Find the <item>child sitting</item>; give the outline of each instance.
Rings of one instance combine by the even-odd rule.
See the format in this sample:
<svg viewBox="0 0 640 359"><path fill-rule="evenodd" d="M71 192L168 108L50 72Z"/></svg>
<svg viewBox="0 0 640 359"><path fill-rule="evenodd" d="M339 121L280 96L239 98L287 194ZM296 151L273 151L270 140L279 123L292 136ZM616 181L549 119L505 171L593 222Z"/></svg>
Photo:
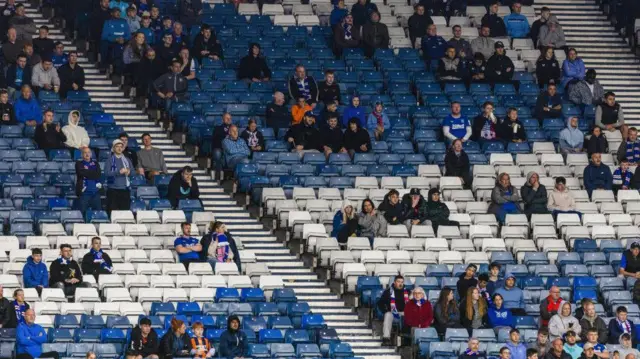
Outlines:
<svg viewBox="0 0 640 359"><path fill-rule="evenodd" d="M194 336L191 339L191 355L193 355L197 358L210 358L214 356L215 350L210 344L209 340L203 336L204 332L204 328L203 324L199 322L195 322L192 326L192 331Z"/></svg>

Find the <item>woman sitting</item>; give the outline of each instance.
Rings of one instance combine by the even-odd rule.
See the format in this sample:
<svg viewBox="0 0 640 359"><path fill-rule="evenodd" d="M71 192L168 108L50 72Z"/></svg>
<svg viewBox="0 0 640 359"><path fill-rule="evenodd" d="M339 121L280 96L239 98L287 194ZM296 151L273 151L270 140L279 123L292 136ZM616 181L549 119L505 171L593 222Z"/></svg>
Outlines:
<svg viewBox="0 0 640 359"><path fill-rule="evenodd" d="M480 295L479 289L476 287L472 287L467 290L465 298L460 302L460 317L462 326L466 328L471 336L473 329L487 328L488 324L488 314L487 303Z"/></svg>
<svg viewBox="0 0 640 359"><path fill-rule="evenodd" d="M539 176L536 172L532 171L527 174L527 181L521 189L521 196L524 203L524 211L528 218L530 218L531 214L546 214L550 212L547 209L547 192L546 187L539 182Z"/></svg>
<svg viewBox="0 0 640 359"><path fill-rule="evenodd" d="M488 212L495 215L499 223L504 224L507 214L517 214L521 213L517 203L520 199L519 193L511 184L509 175L506 173L500 173L498 182L492 191L491 198L492 201L489 207Z"/></svg>
<svg viewBox="0 0 640 359"><path fill-rule="evenodd" d="M560 305L560 309L557 314L553 315L549 321L549 339L553 341L558 338L562 339L566 332L572 330L579 338L582 330L578 320L571 313L572 311L570 302L564 301Z"/></svg>
<svg viewBox="0 0 640 359"><path fill-rule="evenodd" d="M186 333L186 327L183 321L174 317L171 320L171 330L166 333L162 338L159 345L161 358L166 359L171 359L175 357L185 357L190 355L191 346L190 345L189 337Z"/></svg>
<svg viewBox="0 0 640 359"><path fill-rule="evenodd" d="M472 130L472 140L479 142L481 145L486 142L493 142L498 140L500 120L494 115L494 104L488 101L483 104L483 113L474 118Z"/></svg>
<svg viewBox="0 0 640 359"><path fill-rule="evenodd" d="M431 188L428 193L427 210L427 215L432 225L435 234L437 235L438 231L438 227L441 225L448 226L458 226L461 224L456 221L450 221L448 218L450 214L450 211L446 204L440 201L440 191L436 188Z"/></svg>
<svg viewBox="0 0 640 359"><path fill-rule="evenodd" d="M412 299L405 304L404 313L404 323L406 327L413 328L427 328L431 326L433 322L433 310L430 302L426 299L426 295L424 289L420 287L416 287L412 292Z"/></svg>
<svg viewBox="0 0 640 359"><path fill-rule="evenodd" d="M255 119L250 119L247 128L241 133L240 137L245 140L252 153L257 152L264 151L265 149L264 138L261 132L257 130L257 123Z"/></svg>
<svg viewBox="0 0 640 359"><path fill-rule="evenodd" d="M434 325L439 335L444 336L447 328L460 328L460 314L458 304L455 299L453 289L446 287L441 290L440 295L434 309L434 316L435 320Z"/></svg>
<svg viewBox="0 0 640 359"><path fill-rule="evenodd" d="M465 188L471 188L472 178L470 171L469 160L468 156L462 147L462 142L459 138L453 141L453 142L449 150L445 156L445 175L461 178L462 183Z"/></svg>
<svg viewBox="0 0 640 359"><path fill-rule="evenodd" d="M504 301L502 296L499 294L495 294L492 298L493 306L491 306L488 312L489 325L498 333L500 329L506 328L510 329L515 327L514 317L512 315L511 311L503 306Z"/></svg>
<svg viewBox="0 0 640 359"><path fill-rule="evenodd" d="M362 211L358 216L359 234L360 236L369 238L372 244L374 237L385 237L387 233L387 224L382 214L376 210L373 202L369 199L365 199L362 204Z"/></svg>
<svg viewBox="0 0 640 359"><path fill-rule="evenodd" d="M333 221L333 229L331 235L332 237L336 237L339 243L346 244L348 237L354 236L356 234L358 227L358 219L355 213L353 206L349 200L344 200L342 206L342 210L339 210L335 215Z"/></svg>

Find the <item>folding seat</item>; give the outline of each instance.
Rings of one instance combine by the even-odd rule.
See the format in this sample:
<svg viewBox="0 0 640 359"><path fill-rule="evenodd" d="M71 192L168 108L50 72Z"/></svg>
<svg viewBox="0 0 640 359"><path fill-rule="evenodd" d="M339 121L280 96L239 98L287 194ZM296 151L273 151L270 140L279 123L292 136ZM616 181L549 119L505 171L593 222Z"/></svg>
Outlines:
<svg viewBox="0 0 640 359"><path fill-rule="evenodd" d="M596 278L607 277L614 277L616 274L613 269L611 265L607 264L608 265L592 265L590 268L590 275L596 277Z"/></svg>

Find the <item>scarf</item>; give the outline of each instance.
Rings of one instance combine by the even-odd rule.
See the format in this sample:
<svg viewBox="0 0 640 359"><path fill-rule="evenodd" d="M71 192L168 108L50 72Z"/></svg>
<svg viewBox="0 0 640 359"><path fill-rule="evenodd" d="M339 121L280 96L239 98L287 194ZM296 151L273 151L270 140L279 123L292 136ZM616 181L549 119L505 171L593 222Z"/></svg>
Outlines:
<svg viewBox="0 0 640 359"><path fill-rule="evenodd" d="M253 132L249 131L247 131L248 135L249 136L247 140L249 148L250 147L254 147L258 145L258 142L257 131Z"/></svg>
<svg viewBox="0 0 640 359"><path fill-rule="evenodd" d="M19 304L17 301L13 301L13 305L15 309L16 316L18 324L23 323L25 323L24 315L26 310L27 310L27 305L25 301L23 304Z"/></svg>
<svg viewBox="0 0 640 359"><path fill-rule="evenodd" d="M308 77L303 78L305 79L296 79L296 81L301 96L305 97L308 101L311 97L311 93L310 90Z"/></svg>
<svg viewBox="0 0 640 359"><path fill-rule="evenodd" d="M381 113L378 113L374 111L372 114L376 119L377 121L377 125L381 127L384 127L384 123L383 118Z"/></svg>
<svg viewBox="0 0 640 359"><path fill-rule="evenodd" d="M464 355L471 356L478 356L481 354L477 351L473 351L469 348L467 348L464 353Z"/></svg>
<svg viewBox="0 0 640 359"><path fill-rule="evenodd" d="M397 310L396 303L395 295L395 291L393 287L391 287L390 290L390 303L391 311L395 319L399 319L401 317L400 316ZM406 304L409 300L409 292L406 290L404 290L404 303Z"/></svg>
<svg viewBox="0 0 640 359"><path fill-rule="evenodd" d="M113 268L108 266L107 262L104 260L103 256L104 254L102 250L97 251L92 248L90 250L90 254L94 257L93 261L94 263L98 263L100 264L100 268L103 268L108 271L111 272L113 271Z"/></svg>
<svg viewBox="0 0 640 359"><path fill-rule="evenodd" d="M100 183L100 180L93 180L86 178L88 177L83 177L82 193L93 194L97 193L99 188L98 184ZM83 160L82 164L85 170L96 170L98 166L96 162L91 160L87 162Z"/></svg>
<svg viewBox="0 0 640 359"><path fill-rule="evenodd" d="M216 254L217 262L221 263L226 262L229 257L229 251L230 249L228 240L225 234L219 234L215 237L218 242L218 244L216 250Z"/></svg>
<svg viewBox="0 0 640 359"><path fill-rule="evenodd" d="M72 260L73 262L73 258L71 257L68 259L63 258L65 257L60 256L58 259L61 265L69 265Z"/></svg>
<svg viewBox="0 0 640 359"><path fill-rule="evenodd" d="M111 160L111 171L114 172L118 172L117 169L116 159L121 159L122 161L123 168L128 169L128 162L125 156L123 155L117 156L119 155L113 154L112 153ZM126 182L126 187L130 187L130 181L129 176L125 176Z"/></svg>
<svg viewBox="0 0 640 359"><path fill-rule="evenodd" d="M624 333L632 334L631 333L631 325L628 320L626 320L623 322L616 318L618 325L623 332Z"/></svg>
<svg viewBox="0 0 640 359"><path fill-rule="evenodd" d="M417 300L415 300L416 305L419 307L420 307L427 301L424 298L423 299Z"/></svg>
<svg viewBox="0 0 640 359"><path fill-rule="evenodd" d="M352 25L351 25L344 23L343 26L344 31L345 35L345 40L351 40L352 38Z"/></svg>
<svg viewBox="0 0 640 359"><path fill-rule="evenodd" d="M626 155L625 155L629 162L634 163L640 162L640 141L631 142L627 141L626 144Z"/></svg>
<svg viewBox="0 0 640 359"><path fill-rule="evenodd" d="M630 183L633 176L633 173L630 171L624 171L620 168L619 168L614 171L613 178L613 184L623 186L630 187Z"/></svg>
<svg viewBox="0 0 640 359"><path fill-rule="evenodd" d="M492 113L489 118L486 119L481 131L481 138L485 139L486 140L493 140L497 138L495 128L496 121L495 117Z"/></svg>

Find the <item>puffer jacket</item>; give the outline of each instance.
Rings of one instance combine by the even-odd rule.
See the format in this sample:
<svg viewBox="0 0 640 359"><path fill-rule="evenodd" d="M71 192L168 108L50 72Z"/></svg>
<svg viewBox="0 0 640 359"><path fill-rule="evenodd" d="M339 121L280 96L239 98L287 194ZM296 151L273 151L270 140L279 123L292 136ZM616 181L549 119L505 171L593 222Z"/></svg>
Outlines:
<svg viewBox="0 0 640 359"><path fill-rule="evenodd" d="M412 206L412 200L411 195L407 194L402 197L402 203L404 208L404 212L403 217L410 220L417 219L421 222L425 220L429 219L427 204L427 201L421 196L419 201L417 205L417 213Z"/></svg>
<svg viewBox="0 0 640 359"><path fill-rule="evenodd" d="M517 203L520 199L520 195L513 185L508 188L504 188L500 185L496 185L492 191L491 197L492 201L488 209L488 213L497 214L500 208L504 203L511 202ZM505 194L509 190L510 195Z"/></svg>
<svg viewBox="0 0 640 359"><path fill-rule="evenodd" d="M547 204L547 208L552 211L554 210L565 211L575 210L576 206L574 198L568 188L561 192L554 188L551 192L548 197Z"/></svg>
<svg viewBox="0 0 640 359"><path fill-rule="evenodd" d="M380 212L376 212L373 216L365 214L366 213L362 212L358 214L358 220L359 230L360 236L369 238L374 237L385 237L387 233L387 225L386 221L384 217Z"/></svg>

